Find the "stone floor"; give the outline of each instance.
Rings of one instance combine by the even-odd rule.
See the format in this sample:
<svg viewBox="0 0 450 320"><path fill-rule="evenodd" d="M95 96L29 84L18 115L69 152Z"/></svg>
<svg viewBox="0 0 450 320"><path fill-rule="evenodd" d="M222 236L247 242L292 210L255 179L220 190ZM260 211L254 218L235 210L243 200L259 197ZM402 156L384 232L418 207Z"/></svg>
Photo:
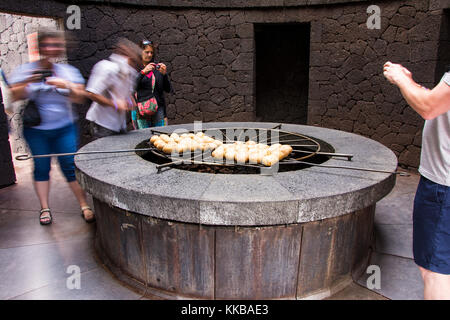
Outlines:
<svg viewBox="0 0 450 320"><path fill-rule="evenodd" d="M114 278L97 259L93 247L95 224L88 224L81 218L77 202L64 180L56 164L52 164L50 200L54 221L51 226L40 226L38 222L38 201L33 189L31 177L32 161L15 161L17 184L0 189L0 299L73 299L94 300L159 299L152 296L143 297ZM396 186L390 194L377 204L376 219L376 249L370 264L380 267L381 274L380 289L368 290L366 284L369 273L328 299L339 300L423 299L423 285L418 270L413 261L411 244L412 226L411 216L414 193L418 183L418 175L412 174L408 177L398 177ZM80 288L68 289L77 284L72 276L73 268L80 271Z"/></svg>

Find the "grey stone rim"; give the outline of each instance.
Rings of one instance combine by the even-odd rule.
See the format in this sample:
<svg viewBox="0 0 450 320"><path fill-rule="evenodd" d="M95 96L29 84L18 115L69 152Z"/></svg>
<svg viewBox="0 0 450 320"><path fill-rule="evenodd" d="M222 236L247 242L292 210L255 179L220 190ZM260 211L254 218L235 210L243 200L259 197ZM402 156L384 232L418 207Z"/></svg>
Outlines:
<svg viewBox="0 0 450 320"><path fill-rule="evenodd" d="M157 174L156 164L144 160L134 153L124 154L99 155L94 154L76 156L77 177L82 187L98 199L121 209L157 218L197 224L229 226L233 225L242 226L274 225L309 222L338 216L365 208L375 203L389 193L395 184L395 174L314 167L302 170L279 173L272 176L250 175L216 175L183 171L176 168ZM353 161L346 163L351 166L394 172L397 166L397 158L391 150L376 141L354 134L330 129L300 125L282 124L281 130L300 133L323 140L331 144L338 153L354 154ZM83 147L80 151L132 149L139 143L151 136L150 128L115 136L99 139ZM277 123L233 122L224 123L203 123L201 129L242 127L253 128L273 128ZM194 124L166 126L158 129L169 133L176 129L194 130ZM323 164L345 166L346 161L333 158Z"/></svg>

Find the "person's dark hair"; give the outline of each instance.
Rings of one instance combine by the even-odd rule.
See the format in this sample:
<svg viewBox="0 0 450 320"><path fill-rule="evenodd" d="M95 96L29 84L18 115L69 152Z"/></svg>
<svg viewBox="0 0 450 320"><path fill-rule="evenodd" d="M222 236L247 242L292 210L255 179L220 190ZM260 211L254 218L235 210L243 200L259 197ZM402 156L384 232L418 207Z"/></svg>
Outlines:
<svg viewBox="0 0 450 320"><path fill-rule="evenodd" d="M51 38L56 38L64 40L64 32L59 30L53 29L40 29L38 32L38 36L37 38L38 42L38 46L41 47L41 44L44 39Z"/></svg>
<svg viewBox="0 0 450 320"><path fill-rule="evenodd" d="M114 51L119 54L131 58L137 66L140 62L141 58L141 50L138 45L131 41L127 39L123 38L119 38L115 46Z"/></svg>

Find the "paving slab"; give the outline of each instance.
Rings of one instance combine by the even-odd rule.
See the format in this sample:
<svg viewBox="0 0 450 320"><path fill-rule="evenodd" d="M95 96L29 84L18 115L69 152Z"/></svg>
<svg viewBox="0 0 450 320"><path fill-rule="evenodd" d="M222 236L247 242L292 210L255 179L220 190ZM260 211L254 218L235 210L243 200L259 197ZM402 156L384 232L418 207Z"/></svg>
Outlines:
<svg viewBox="0 0 450 320"><path fill-rule="evenodd" d="M412 238L412 225L397 225L379 224L375 224L376 252L384 254L388 254L397 256L407 258L413 259Z"/></svg>
<svg viewBox="0 0 450 320"><path fill-rule="evenodd" d="M373 291L390 299L395 300L423 300L423 284L419 269L412 259L399 257L385 254L373 253L370 264L380 267L380 289L374 288ZM357 283L366 287L368 278L374 275L374 273L364 273L361 278L357 280Z"/></svg>
<svg viewBox="0 0 450 320"><path fill-rule="evenodd" d="M44 244L23 246L5 249L0 249L0 268L2 276L0 278L0 299L10 299L51 284L60 280L65 282L68 276L67 271L69 266L74 265L79 266L81 273L99 267L94 258L93 241L85 239L80 239Z"/></svg>
<svg viewBox="0 0 450 320"><path fill-rule="evenodd" d="M61 242L71 240L92 238L95 230L95 224L90 224L86 223L78 212L74 213L68 212L60 212L53 210L53 224L46 226L39 225L38 215L35 210L12 210L0 209L0 248L11 248L23 246Z"/></svg>
<svg viewBox="0 0 450 320"><path fill-rule="evenodd" d="M410 193L402 194L398 193L397 195L389 198L385 198L378 202L376 206L375 223L378 224L406 225L412 225L413 221L412 220L413 205L415 193Z"/></svg>
<svg viewBox="0 0 450 320"><path fill-rule="evenodd" d="M355 283L352 283L344 289L329 297L323 300L389 300L389 299L368 289L365 287Z"/></svg>
<svg viewBox="0 0 450 320"><path fill-rule="evenodd" d="M77 202L63 178L56 163L52 163L52 188L50 193L55 219L51 226L40 226L37 218L38 202L32 184L32 161L14 161L18 184L0 189L0 299L78 299L82 300L135 299L162 299L147 293L145 297L126 286L105 269L97 259L93 245L93 240L95 233L95 224L86 224L80 216ZM414 263L410 253L412 232L411 227L412 202L419 179L418 174L413 174L409 177L397 176L396 184L393 190L377 204L377 210L375 215L376 237L376 251L371 258L371 264L380 266L381 276L381 289L369 290L365 285L370 274L365 274L358 280L328 299L341 300L423 299L423 284L417 267ZM81 289L68 289L66 283L68 277L67 268L70 264L80 266L81 276Z"/></svg>
<svg viewBox="0 0 450 320"><path fill-rule="evenodd" d="M100 267L94 269L80 274L80 278L79 287L75 286L75 282L68 282L72 284L67 287L67 279L61 279L48 285L36 289L15 297L15 299L24 300L111 300L137 300L142 298L143 296L129 289L117 280L112 279L109 273ZM68 278L71 275L67 274Z"/></svg>
<svg viewBox="0 0 450 320"><path fill-rule="evenodd" d="M20 163L18 174L16 170L17 183L6 188L0 189L0 208L4 209L21 210L30 210L35 212L36 218L39 215L40 205L36 194L34 190L31 170L20 166L24 166L24 164ZM79 206L77 201L56 163L52 163L50 175L50 185L49 204L52 211L63 212L79 212ZM33 166L32 162L29 160L24 162L28 162L28 166ZM88 201L92 204L91 198L88 194ZM15 163L20 162L16 160Z"/></svg>

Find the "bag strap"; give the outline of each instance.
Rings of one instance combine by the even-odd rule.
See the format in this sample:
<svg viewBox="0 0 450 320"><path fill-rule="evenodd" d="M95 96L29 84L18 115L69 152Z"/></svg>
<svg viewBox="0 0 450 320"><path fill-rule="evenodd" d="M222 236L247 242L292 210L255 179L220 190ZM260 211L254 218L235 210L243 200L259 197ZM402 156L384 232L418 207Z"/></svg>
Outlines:
<svg viewBox="0 0 450 320"><path fill-rule="evenodd" d="M152 81L152 95L154 94L154 90L156 81L156 78L153 72L153 69L151 72L145 75L148 78Z"/></svg>

